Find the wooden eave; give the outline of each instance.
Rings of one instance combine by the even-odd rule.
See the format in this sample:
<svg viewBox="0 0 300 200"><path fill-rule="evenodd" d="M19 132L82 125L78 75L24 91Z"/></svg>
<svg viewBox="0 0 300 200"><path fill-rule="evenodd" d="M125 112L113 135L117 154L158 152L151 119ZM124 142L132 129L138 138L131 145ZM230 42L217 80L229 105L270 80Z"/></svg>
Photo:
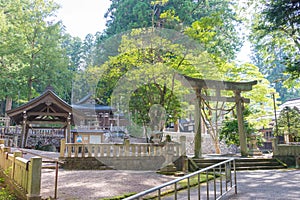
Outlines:
<svg viewBox="0 0 300 200"><path fill-rule="evenodd" d="M25 111L29 121L38 121L42 123L53 122L53 123L57 122L59 123L64 122L67 117L71 114L71 124L74 120L74 117L80 117L80 113L74 109L67 103L59 97L51 90L47 90L39 96L20 106L14 109L7 111L8 116L12 119L15 123L20 124L23 118L24 113Z"/></svg>

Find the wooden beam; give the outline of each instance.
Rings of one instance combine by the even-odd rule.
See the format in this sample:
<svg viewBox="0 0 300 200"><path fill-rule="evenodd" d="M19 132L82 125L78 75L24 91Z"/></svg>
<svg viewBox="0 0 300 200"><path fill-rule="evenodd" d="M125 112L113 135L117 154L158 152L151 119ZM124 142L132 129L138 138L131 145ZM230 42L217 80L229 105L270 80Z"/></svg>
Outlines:
<svg viewBox="0 0 300 200"><path fill-rule="evenodd" d="M223 81L209 80L193 78L188 76L184 76L184 77L194 89L198 88L205 89L212 89L223 90L242 91L250 91L252 90L252 86L257 84L257 81L247 82L237 82Z"/></svg>
<svg viewBox="0 0 300 200"><path fill-rule="evenodd" d="M30 116L56 116L60 117L58 116L65 117L65 119L68 115L68 113L57 113L43 112L28 112L27 115Z"/></svg>
<svg viewBox="0 0 300 200"><path fill-rule="evenodd" d="M26 123L31 124L56 124L59 125L57 124L62 125L66 125L66 122L56 121L48 121L44 120L46 121L29 121Z"/></svg>
<svg viewBox="0 0 300 200"><path fill-rule="evenodd" d="M50 126L52 127L46 126L30 126L29 128L34 130L37 129L37 130L40 129L51 129L60 130L65 128L65 126Z"/></svg>
<svg viewBox="0 0 300 200"><path fill-rule="evenodd" d="M201 98L207 101L213 101L228 102L236 102L236 98L234 97L225 97L219 96L221 97L215 96L207 96L201 95ZM250 99L246 98L242 98L242 101L245 103L250 103Z"/></svg>

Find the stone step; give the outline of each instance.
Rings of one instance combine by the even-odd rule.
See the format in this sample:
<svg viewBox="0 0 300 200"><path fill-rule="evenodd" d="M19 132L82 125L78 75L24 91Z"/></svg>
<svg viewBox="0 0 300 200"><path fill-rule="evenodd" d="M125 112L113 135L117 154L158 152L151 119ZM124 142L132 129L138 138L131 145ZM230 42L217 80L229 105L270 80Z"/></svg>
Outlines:
<svg viewBox="0 0 300 200"><path fill-rule="evenodd" d="M287 167L275 159L269 158L237 158L236 161L236 170L246 170L265 169L282 169ZM210 159L206 158L204 159L192 159L192 161L190 161L189 168L191 171L195 171L195 170L204 168L216 164L225 160L226 159Z"/></svg>

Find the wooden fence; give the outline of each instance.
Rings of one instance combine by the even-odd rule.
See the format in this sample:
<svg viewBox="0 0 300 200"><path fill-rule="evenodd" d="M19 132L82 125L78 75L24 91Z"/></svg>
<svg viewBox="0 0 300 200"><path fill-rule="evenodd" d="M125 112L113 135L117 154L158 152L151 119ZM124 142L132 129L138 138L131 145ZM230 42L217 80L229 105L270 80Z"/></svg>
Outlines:
<svg viewBox="0 0 300 200"><path fill-rule="evenodd" d="M9 186L14 188L18 197L22 199L32 200L41 199L40 193L41 183L41 176L42 158L38 157L33 157L29 160L22 158L22 152L18 151L11 153L10 147L4 147L4 140L0 140L0 146L1 144L0 153L0 167L3 175L5 176L6 182L8 182Z"/></svg>
<svg viewBox="0 0 300 200"><path fill-rule="evenodd" d="M60 157L134 157L157 156L161 156L167 154L171 154L174 156L178 156L185 155L186 149L185 144L186 138L183 136L180 141L182 142L178 143L155 144L151 143L130 143L129 140L125 140L124 143L108 143L94 144L72 143L65 143L65 139L62 139L61 142Z"/></svg>

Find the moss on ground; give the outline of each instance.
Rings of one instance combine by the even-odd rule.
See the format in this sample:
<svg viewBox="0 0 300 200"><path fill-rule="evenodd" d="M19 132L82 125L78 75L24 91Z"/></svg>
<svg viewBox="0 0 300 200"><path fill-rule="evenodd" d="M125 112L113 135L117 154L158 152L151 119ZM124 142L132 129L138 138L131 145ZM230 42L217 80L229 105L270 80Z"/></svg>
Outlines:
<svg viewBox="0 0 300 200"><path fill-rule="evenodd" d="M17 200L17 198L12 194L11 193L7 188L4 182L4 178L0 177L0 200Z"/></svg>

